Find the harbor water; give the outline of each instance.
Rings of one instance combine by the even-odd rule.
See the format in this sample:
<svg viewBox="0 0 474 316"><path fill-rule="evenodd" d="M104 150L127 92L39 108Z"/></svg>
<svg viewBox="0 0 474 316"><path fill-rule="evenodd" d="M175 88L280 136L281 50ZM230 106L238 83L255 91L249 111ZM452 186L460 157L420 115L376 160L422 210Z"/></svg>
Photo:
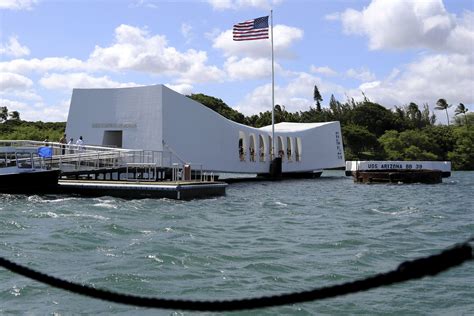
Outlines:
<svg viewBox="0 0 474 316"><path fill-rule="evenodd" d="M356 184L341 171L325 171L320 179L238 183L229 185L226 196L210 199L183 201L156 199L83 198L75 196L29 196L0 194L0 256L48 274L77 283L128 294L172 299L221 300L266 296L308 290L355 280L394 269L402 262L437 253L474 235L474 172L455 172L441 184L429 185L372 185ZM395 315L474 315L474 265L472 261L438 275L350 295L313 302L248 311L222 313L228 315L345 315L350 314ZM140 308L83 297L33 281L0 268L0 315L69 315L73 314L118 315L215 315L207 313Z"/></svg>

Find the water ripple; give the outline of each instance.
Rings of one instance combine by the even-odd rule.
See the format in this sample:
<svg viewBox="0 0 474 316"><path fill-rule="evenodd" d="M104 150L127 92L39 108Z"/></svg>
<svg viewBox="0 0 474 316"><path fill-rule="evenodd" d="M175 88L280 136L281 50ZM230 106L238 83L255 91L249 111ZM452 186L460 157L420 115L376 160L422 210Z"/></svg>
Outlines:
<svg viewBox="0 0 474 316"><path fill-rule="evenodd" d="M229 186L225 197L204 200L184 201L161 199L122 200L109 197L89 198L62 196L21 196L0 194L0 249L6 257L48 273L81 283L125 293L159 297L199 299L222 299L252 297L306 290L316 287L341 283L395 268L400 262L431 254L471 237L474 230L472 190L474 172L455 173L440 185L357 185L341 171L329 171L327 177L315 180L242 183ZM467 264L435 277L326 301L300 304L229 315L278 315L413 314L474 315L474 304L470 298L472 290L472 270ZM93 300L51 288L12 274L0 269L0 280L3 286L0 292L0 314L109 314L178 315L179 312L147 310Z"/></svg>
<svg viewBox="0 0 474 316"><path fill-rule="evenodd" d="M386 215L400 216L404 215L408 215L420 212L422 212L422 210L416 207L409 207L398 210L393 210L395 211L389 210L384 210L376 208L371 209L373 212Z"/></svg>

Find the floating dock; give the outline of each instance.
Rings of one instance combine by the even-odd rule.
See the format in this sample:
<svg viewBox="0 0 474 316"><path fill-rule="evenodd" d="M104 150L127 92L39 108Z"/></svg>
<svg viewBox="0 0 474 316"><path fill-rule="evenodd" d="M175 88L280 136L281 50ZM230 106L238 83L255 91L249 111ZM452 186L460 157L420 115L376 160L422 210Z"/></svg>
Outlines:
<svg viewBox="0 0 474 316"><path fill-rule="evenodd" d="M225 195L227 184L222 182L211 181L195 182L140 182L118 181L79 180L59 180L58 189L61 194L75 194L83 196L110 196L124 198L165 198L181 200L188 200L198 198L204 198L216 196L221 196Z"/></svg>

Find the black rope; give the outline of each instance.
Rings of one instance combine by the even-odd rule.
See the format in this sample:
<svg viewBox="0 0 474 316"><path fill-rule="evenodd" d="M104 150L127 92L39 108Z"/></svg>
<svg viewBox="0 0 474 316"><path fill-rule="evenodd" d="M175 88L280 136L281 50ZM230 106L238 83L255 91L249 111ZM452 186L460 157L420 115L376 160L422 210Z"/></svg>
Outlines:
<svg viewBox="0 0 474 316"><path fill-rule="evenodd" d="M201 301L170 299L151 298L117 293L71 282L47 275L17 264L0 257L0 266L13 272L51 286L86 296L112 302L142 307L167 309L201 311L232 311L253 309L307 302L349 294L419 278L436 275L441 272L473 259L473 249L469 244L474 238L470 238L467 242L456 245L437 254L431 256L404 262L399 265L397 269L359 280L338 285L323 287L307 291L264 297L221 301Z"/></svg>

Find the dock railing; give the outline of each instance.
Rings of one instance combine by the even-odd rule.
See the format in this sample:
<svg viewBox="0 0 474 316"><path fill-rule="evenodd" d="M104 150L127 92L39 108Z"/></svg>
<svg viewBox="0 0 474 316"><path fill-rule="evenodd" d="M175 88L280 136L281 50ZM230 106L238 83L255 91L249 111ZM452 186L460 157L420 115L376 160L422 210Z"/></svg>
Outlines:
<svg viewBox="0 0 474 316"><path fill-rule="evenodd" d="M124 168L136 168L140 165L161 169L177 169L175 181L203 181L203 168L202 164L194 163L187 163L171 151L141 150L99 146L83 145L70 145L57 142L48 142L25 140L0 140L0 147L42 147L47 146L52 148L52 156L45 158L36 158L41 159L41 163L51 169L58 169L64 172L73 171ZM156 175L156 169L153 173Z"/></svg>

